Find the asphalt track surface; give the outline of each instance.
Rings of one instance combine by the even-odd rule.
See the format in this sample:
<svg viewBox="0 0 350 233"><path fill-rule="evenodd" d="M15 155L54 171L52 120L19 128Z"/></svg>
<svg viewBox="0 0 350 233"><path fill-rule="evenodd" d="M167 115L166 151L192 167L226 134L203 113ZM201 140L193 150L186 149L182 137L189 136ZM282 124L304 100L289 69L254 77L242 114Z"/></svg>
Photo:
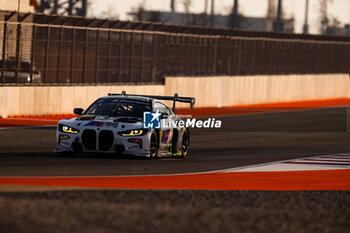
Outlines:
<svg viewBox="0 0 350 233"><path fill-rule="evenodd" d="M55 147L55 128L51 127L4 129L0 129L0 176L102 176L189 173L217 170L283 160L326 154L350 152L350 135L347 131L348 118L346 108L341 107L308 110L286 111L269 113L214 117L222 121L222 129L192 129L191 136L190 157L183 159L174 158L148 159L129 157L117 157L113 155L99 154L82 154L69 157L61 157L53 152Z"/></svg>
<svg viewBox="0 0 350 233"><path fill-rule="evenodd" d="M60 187L45 188L39 187L28 187L29 192L8 192L12 191L24 191L25 187L16 190L15 185L5 186L0 195L0 232L26 232L30 233L47 232L164 232L172 233L185 232L295 232L316 233L325 232L344 233L350 231L350 191L253 191L175 190L127 190L123 189L111 190L88 190L48 191L42 190L59 190ZM350 133L347 132L349 120L345 107L331 108L217 117L223 121L222 129L195 129L191 131L192 141L189 158L184 159L170 158L155 159L123 158L100 154L77 155L72 157L60 157L53 152L55 145L55 129L51 127L0 129L0 176L99 176L161 174L209 171L311 156L346 152L350 152Z"/></svg>

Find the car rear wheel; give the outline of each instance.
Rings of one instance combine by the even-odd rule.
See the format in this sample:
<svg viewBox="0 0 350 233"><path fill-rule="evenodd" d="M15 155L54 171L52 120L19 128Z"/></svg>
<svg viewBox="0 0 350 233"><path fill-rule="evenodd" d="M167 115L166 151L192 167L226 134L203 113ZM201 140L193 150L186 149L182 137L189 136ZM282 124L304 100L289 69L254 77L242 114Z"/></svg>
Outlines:
<svg viewBox="0 0 350 233"><path fill-rule="evenodd" d="M186 130L183 134L181 144L181 157L187 157L188 153L189 143L189 136L187 131Z"/></svg>
<svg viewBox="0 0 350 233"><path fill-rule="evenodd" d="M156 134L152 133L150 140L150 146L149 150L150 158L156 158L158 155L158 142Z"/></svg>

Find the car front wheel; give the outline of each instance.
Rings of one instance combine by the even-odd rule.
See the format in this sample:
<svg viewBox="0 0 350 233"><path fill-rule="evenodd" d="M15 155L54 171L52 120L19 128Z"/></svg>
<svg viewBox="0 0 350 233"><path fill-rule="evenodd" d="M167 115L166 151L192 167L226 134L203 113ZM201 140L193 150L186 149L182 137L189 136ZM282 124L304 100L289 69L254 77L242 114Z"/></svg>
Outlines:
<svg viewBox="0 0 350 233"><path fill-rule="evenodd" d="M156 134L152 133L150 140L150 146L149 150L150 158L156 158L158 155L158 142Z"/></svg>

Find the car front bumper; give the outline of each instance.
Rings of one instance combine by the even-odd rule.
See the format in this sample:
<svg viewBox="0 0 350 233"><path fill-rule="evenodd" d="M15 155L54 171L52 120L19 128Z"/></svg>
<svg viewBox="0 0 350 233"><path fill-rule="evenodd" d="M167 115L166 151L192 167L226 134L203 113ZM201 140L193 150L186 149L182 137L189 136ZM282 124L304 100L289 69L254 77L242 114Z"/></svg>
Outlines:
<svg viewBox="0 0 350 233"><path fill-rule="evenodd" d="M100 132L96 131L87 137L82 131L76 134L69 134L62 132L57 131L56 138L56 152L74 152L78 153L82 152L101 153L107 153L119 155L129 155L149 157L149 143L150 137L148 133L142 136L137 136L127 137L121 136L114 131L109 131L109 138L104 138L100 137L102 131ZM113 141L111 138L113 132ZM109 145L106 145L107 140ZM90 129L92 133L94 131Z"/></svg>

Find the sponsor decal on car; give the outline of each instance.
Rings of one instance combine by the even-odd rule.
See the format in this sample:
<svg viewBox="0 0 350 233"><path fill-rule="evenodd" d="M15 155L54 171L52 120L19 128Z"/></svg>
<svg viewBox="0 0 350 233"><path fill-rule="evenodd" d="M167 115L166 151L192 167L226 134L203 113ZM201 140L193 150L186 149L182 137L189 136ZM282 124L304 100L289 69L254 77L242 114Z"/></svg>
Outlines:
<svg viewBox="0 0 350 233"><path fill-rule="evenodd" d="M103 125L106 127L112 127L117 128L119 124L119 122L107 122Z"/></svg>
<svg viewBox="0 0 350 233"><path fill-rule="evenodd" d="M96 127L101 126L105 123L105 122L93 121L92 121L88 123L83 126L98 126Z"/></svg>
<svg viewBox="0 0 350 233"><path fill-rule="evenodd" d="M79 116L78 115L77 120L86 121L90 121L94 120L96 116L92 115L86 115L84 116Z"/></svg>

